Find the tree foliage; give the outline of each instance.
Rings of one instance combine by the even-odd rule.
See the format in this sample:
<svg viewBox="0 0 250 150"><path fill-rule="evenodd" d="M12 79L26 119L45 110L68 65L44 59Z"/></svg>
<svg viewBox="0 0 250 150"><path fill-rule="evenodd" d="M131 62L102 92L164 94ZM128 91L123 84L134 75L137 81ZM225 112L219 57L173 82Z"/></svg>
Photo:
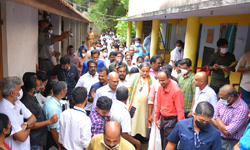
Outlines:
<svg viewBox="0 0 250 150"><path fill-rule="evenodd" d="M125 42L127 39L127 34L128 22L126 21L118 21L117 25L115 26L116 30L116 32L119 36L119 38L121 42ZM135 29L135 25L133 21L132 24L132 36L135 36L136 34Z"/></svg>

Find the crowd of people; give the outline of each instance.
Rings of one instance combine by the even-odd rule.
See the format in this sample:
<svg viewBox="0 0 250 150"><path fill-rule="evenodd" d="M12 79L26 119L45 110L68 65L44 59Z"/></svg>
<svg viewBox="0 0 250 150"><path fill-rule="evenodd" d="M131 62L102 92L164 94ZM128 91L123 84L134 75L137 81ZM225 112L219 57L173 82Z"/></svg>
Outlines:
<svg viewBox="0 0 250 150"><path fill-rule="evenodd" d="M249 81L250 67L249 52L243 55L239 62L235 62L235 56L227 51L228 43L226 39L219 39L217 43L218 51L211 56L208 68L213 72L209 86L207 72L192 72L192 61L188 58L183 58L184 42L176 41L176 47L171 53L170 64L166 63L160 55L149 56L151 35L143 41L139 38L132 39L131 46L126 48L126 43L120 43L119 38L109 33L104 33L99 40L95 42L87 41L88 45L83 41L77 52L71 44L68 48L68 54L60 58L60 64L53 64L56 53L48 50L55 41L69 36L66 32L59 36L48 36L52 31L47 32L43 30L49 25L42 20L39 24L40 47L39 51L44 58L40 57L36 72L25 72L22 79L16 76L3 78L0 83L2 98L0 102L0 149L7 150L42 150L56 149L79 150L110 150L115 149L128 150L141 149L143 141L148 141L148 150L172 150L176 149L189 150L197 149L216 150L250 150L249 140L250 132L249 116L250 118L249 105L250 92ZM242 91L240 96L233 86L229 84L230 70L244 73L240 84Z"/></svg>

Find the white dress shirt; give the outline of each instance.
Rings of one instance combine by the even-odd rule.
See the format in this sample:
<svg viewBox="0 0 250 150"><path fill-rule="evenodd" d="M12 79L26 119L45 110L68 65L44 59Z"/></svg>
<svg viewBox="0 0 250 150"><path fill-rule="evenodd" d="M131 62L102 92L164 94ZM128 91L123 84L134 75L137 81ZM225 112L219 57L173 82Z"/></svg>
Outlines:
<svg viewBox="0 0 250 150"><path fill-rule="evenodd" d="M75 105L73 109L69 109L63 112L60 117L60 124L59 141L66 149L71 150L82 150L87 148L91 140L91 122L90 118L86 115L86 111L83 109L76 106Z"/></svg>
<svg viewBox="0 0 250 150"><path fill-rule="evenodd" d="M120 80L119 79L119 83L117 87L122 86L122 85L127 87L128 82L127 75L125 79L123 82Z"/></svg>
<svg viewBox="0 0 250 150"><path fill-rule="evenodd" d="M170 55L171 55L170 59L170 63L168 63L172 66L173 66L172 61L176 61L175 62L179 60L182 60L183 59L183 55L184 51L182 48L181 51L174 49L175 50L171 51Z"/></svg>
<svg viewBox="0 0 250 150"><path fill-rule="evenodd" d="M207 85L201 92L199 87L196 87L195 98L195 102L193 107L193 111L194 113L196 108L198 104L198 103L203 102L208 102L215 107L218 101L218 100L217 96L215 92L212 88Z"/></svg>
<svg viewBox="0 0 250 150"><path fill-rule="evenodd" d="M96 92L93 103L93 107L95 107L97 102L97 99L102 96L106 96L113 100L116 100L116 91L114 92L110 89L109 84L106 85L98 89Z"/></svg>
<svg viewBox="0 0 250 150"><path fill-rule="evenodd" d="M112 106L110 112L110 117L112 121L116 121L117 122L121 125L122 129L123 134L124 133L126 133L130 134L131 132L131 120L130 113L129 113L127 105L122 102L118 100L113 100Z"/></svg>
<svg viewBox="0 0 250 150"><path fill-rule="evenodd" d="M87 73L81 76L78 81L75 87L85 87L87 90L88 95L89 93L89 89L90 91L91 86L97 82L99 82L98 75L97 71L94 77L87 72ZM87 101L87 106L86 104L85 110L91 111L92 107L92 102Z"/></svg>
<svg viewBox="0 0 250 150"><path fill-rule="evenodd" d="M24 122L24 119L28 119L32 114L20 100L15 101L15 105L14 105L10 102L7 100L3 98L0 103L0 113L7 115L11 123L12 129L11 133L9 137L5 138L5 142L9 145L12 150L29 150L30 148L30 139L29 135L28 138L23 142L17 141L19 140L14 140L13 137L14 134L19 132L22 130L21 126Z"/></svg>

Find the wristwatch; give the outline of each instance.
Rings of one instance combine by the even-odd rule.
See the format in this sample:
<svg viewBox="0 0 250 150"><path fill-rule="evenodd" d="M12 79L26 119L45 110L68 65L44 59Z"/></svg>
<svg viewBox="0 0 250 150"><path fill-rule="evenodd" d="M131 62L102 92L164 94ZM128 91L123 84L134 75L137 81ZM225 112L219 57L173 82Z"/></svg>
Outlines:
<svg viewBox="0 0 250 150"><path fill-rule="evenodd" d="M26 131L28 128L28 123L26 122L22 123L27 125Z"/></svg>

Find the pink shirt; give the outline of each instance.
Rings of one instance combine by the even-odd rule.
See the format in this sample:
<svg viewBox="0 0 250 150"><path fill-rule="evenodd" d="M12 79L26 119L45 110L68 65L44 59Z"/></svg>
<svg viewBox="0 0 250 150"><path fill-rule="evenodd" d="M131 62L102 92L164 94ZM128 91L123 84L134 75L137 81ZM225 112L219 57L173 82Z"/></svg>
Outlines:
<svg viewBox="0 0 250 150"><path fill-rule="evenodd" d="M153 77L157 76L157 75L152 69L151 67L149 74L150 75Z"/></svg>

